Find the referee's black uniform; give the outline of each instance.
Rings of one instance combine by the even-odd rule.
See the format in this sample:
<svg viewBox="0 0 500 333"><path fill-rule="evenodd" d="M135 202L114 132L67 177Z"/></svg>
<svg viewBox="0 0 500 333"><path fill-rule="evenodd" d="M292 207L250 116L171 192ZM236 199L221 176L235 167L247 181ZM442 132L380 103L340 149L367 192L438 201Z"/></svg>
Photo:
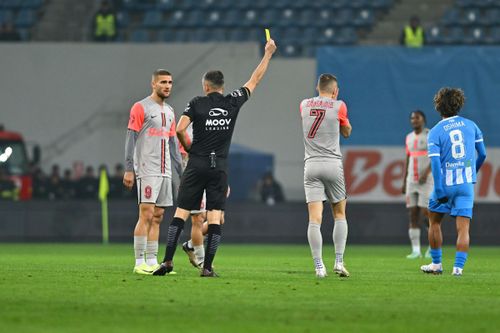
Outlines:
<svg viewBox="0 0 500 333"><path fill-rule="evenodd" d="M225 96L218 92L213 92L205 96L196 97L189 102L183 114L191 119L193 130L193 140L189 153L189 161L181 179L178 197L178 208L190 211L200 209L203 194L206 190L206 210L224 210L227 190L227 157L237 117L241 107L248 100L250 93L249 88L243 87ZM152 275L163 275L173 271L173 259L180 234L184 226L185 221L178 217L174 217L172 222L169 226L165 256L161 267L155 271ZM212 263L221 238L221 224L209 224L208 229L205 256L201 276L216 276L212 269Z"/></svg>
<svg viewBox="0 0 500 333"><path fill-rule="evenodd" d="M225 96L217 92L213 92L204 97L196 97L189 102L183 114L191 119L193 128L193 140L189 154L189 161L183 174L179 190L178 207L187 210L195 210L199 209L203 194L206 189L206 210L223 210L225 205L227 186L227 158L236 120L241 107L248 100L250 93L246 87L242 87Z"/></svg>

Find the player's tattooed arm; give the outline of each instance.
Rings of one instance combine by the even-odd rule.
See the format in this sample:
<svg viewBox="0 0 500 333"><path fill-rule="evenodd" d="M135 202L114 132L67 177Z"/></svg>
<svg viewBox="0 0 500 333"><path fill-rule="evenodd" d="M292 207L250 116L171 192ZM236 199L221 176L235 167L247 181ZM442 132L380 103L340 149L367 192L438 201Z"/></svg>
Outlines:
<svg viewBox="0 0 500 333"><path fill-rule="evenodd" d="M178 142L178 140L175 136L171 136L169 139L169 148L172 161L176 171L179 176L180 178L182 174L182 157L180 153Z"/></svg>
<svg viewBox="0 0 500 333"><path fill-rule="evenodd" d="M177 125L176 132L177 137L179 141L185 150L188 154L191 148L191 143L187 136L186 132L188 127L191 122L191 120L188 116L184 115L182 115Z"/></svg>
<svg viewBox="0 0 500 333"><path fill-rule="evenodd" d="M123 181L124 186L128 189L131 190L134 184L134 161L133 159L136 142L138 134L136 131L128 129L127 133L125 145L125 171Z"/></svg>
<svg viewBox="0 0 500 333"><path fill-rule="evenodd" d="M340 126L340 132L344 138L348 138L351 134L352 130L352 127L349 122L347 125L344 125Z"/></svg>
<svg viewBox="0 0 500 333"><path fill-rule="evenodd" d="M406 185L408 174L409 159L409 155L407 154L406 156L404 169L405 171L404 177L403 177L402 194L406 194Z"/></svg>
<svg viewBox="0 0 500 333"><path fill-rule="evenodd" d="M265 52L263 57L261 61L252 74L248 82L243 85L249 90L250 94L252 94L256 87L260 82L264 76L267 70L270 61L277 47L276 46L274 40L270 39L265 46Z"/></svg>

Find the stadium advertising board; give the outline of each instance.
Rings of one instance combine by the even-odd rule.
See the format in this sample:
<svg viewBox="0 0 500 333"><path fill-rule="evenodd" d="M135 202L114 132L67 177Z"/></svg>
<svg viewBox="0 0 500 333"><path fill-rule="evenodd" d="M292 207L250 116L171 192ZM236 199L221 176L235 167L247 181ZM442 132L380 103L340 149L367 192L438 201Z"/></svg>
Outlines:
<svg viewBox="0 0 500 333"><path fill-rule="evenodd" d="M387 146L378 148L373 146L348 146L343 151L344 169L350 202L400 202L405 201L401 191L404 174L405 153L404 148ZM485 163L478 175L478 181L475 187L476 197L476 202L492 203L493 202L500 202L500 148L487 148L488 157Z"/></svg>

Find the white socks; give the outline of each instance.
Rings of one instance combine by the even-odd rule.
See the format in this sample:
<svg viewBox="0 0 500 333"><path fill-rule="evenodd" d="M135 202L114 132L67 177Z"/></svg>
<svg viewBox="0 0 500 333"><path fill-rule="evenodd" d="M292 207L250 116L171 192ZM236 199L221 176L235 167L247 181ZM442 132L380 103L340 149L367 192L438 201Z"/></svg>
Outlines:
<svg viewBox="0 0 500 333"><path fill-rule="evenodd" d="M147 242L147 236L134 236L134 243L135 261L135 265L137 266L142 264L146 262L145 261L144 255L146 250Z"/></svg>
<svg viewBox="0 0 500 333"><path fill-rule="evenodd" d="M336 220L334 225L333 234L333 240L335 248L336 259L336 263L343 263L343 257L345 249L348 232L348 227L347 222L344 218L344 220Z"/></svg>
<svg viewBox="0 0 500 333"><path fill-rule="evenodd" d="M307 233L308 241L311 249L311 253L317 270L318 269L323 267L322 258L322 248L323 242L320 228L322 228L320 224L309 222Z"/></svg>
<svg viewBox="0 0 500 333"><path fill-rule="evenodd" d="M146 264L149 266L157 265L158 264L157 259L158 250L159 244L158 246L158 241L147 241L146 252Z"/></svg>
<svg viewBox="0 0 500 333"><path fill-rule="evenodd" d="M420 228L409 228L409 237L411 242L412 248L412 253L421 253L420 238L421 232Z"/></svg>

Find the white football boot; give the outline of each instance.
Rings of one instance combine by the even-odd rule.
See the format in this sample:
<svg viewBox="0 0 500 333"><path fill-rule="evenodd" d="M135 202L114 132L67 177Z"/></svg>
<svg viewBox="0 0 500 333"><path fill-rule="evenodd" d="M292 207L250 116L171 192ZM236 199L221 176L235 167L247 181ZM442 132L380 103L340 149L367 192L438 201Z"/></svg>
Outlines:
<svg viewBox="0 0 500 333"><path fill-rule="evenodd" d="M349 277L350 275L346 268L345 268L343 263L339 262L336 262L334 266L334 273L339 275L339 277Z"/></svg>
<svg viewBox="0 0 500 333"><path fill-rule="evenodd" d="M442 267L442 263L436 264L432 263L427 265L422 265L421 268L420 268L422 272L430 274L442 274L443 271Z"/></svg>
<svg viewBox="0 0 500 333"><path fill-rule="evenodd" d="M453 267L452 275L455 276L462 276L463 270L462 268L457 267Z"/></svg>

